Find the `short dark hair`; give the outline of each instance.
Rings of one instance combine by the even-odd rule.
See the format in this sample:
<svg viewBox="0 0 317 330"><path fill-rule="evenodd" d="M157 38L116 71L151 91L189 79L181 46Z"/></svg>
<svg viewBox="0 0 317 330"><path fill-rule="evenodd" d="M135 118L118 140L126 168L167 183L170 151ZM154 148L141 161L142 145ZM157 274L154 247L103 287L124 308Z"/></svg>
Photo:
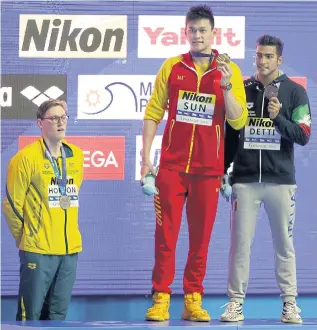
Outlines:
<svg viewBox="0 0 317 330"><path fill-rule="evenodd" d="M67 107L66 102L61 100L55 99L50 99L45 101L38 107L37 114L37 119L43 119L45 115L46 112L51 108L55 106L61 106L65 111L67 114Z"/></svg>
<svg viewBox="0 0 317 330"><path fill-rule="evenodd" d="M195 6L191 7L186 16L186 27L189 21L194 21L202 19L208 19L213 30L214 26L214 17L212 11L209 6L203 5L199 5L201 6Z"/></svg>
<svg viewBox="0 0 317 330"><path fill-rule="evenodd" d="M276 48L276 52L278 56L281 56L283 52L284 45L281 39L278 38L274 36L268 35L264 35L259 37L256 43L256 46L260 45L265 46L275 46Z"/></svg>

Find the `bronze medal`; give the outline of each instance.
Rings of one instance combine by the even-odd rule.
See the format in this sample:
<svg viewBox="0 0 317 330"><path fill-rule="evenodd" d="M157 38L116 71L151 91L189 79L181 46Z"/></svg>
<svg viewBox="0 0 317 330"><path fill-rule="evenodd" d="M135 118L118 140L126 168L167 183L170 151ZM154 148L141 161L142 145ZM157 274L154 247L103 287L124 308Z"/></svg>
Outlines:
<svg viewBox="0 0 317 330"><path fill-rule="evenodd" d="M271 84L267 86L266 86L264 90L264 94L269 100L273 97L277 97L278 93L278 88L275 84Z"/></svg>

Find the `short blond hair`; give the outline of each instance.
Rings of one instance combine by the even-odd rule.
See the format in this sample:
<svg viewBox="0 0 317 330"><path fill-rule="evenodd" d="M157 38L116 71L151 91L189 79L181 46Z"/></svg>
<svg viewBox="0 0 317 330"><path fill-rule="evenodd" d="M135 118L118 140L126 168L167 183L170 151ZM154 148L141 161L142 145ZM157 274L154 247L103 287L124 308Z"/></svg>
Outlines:
<svg viewBox="0 0 317 330"><path fill-rule="evenodd" d="M50 99L45 101L38 107L37 114L37 119L43 119L45 115L46 112L51 108L55 106L61 106L65 111L67 114L67 105L65 101L56 99Z"/></svg>

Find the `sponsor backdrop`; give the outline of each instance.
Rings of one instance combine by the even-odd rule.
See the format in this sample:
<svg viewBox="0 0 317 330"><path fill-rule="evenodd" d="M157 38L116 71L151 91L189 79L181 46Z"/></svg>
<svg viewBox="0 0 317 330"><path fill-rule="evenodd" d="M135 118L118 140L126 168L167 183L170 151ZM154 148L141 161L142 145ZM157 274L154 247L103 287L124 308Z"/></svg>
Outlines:
<svg viewBox="0 0 317 330"><path fill-rule="evenodd" d="M2 199L5 194L5 176L9 160L20 148L34 140L39 133L35 120L37 106L47 98L60 98L67 101L69 110L68 140L81 147L85 154L85 178L80 197L80 225L83 236L84 250L80 255L77 280L73 294L148 294L151 289L151 272L153 264L153 240L155 224L153 198L142 196L139 182L142 144L141 135L144 110L152 91L155 75L166 57L188 51L184 30L184 15L193 2L161 2L141 2L85 1L67 2L61 1L20 3L8 1L2 4L1 16L2 26L1 91L0 95L2 136L1 153L2 158L1 187ZM227 52L240 67L244 76L253 75L254 68L255 41L260 34L269 33L279 36L285 41L283 70L307 88L313 112L312 139L306 147L296 147L297 181L298 185L295 242L297 250L299 293L317 293L317 265L316 260L317 240L316 177L317 148L315 116L317 105L317 65L314 57L317 51L316 3L292 2L287 4L268 2L212 2L217 30L213 45L221 52ZM226 290L227 267L229 240L229 205L220 197L217 219L210 248L204 291L209 294L224 294ZM267 218L261 210L253 248L249 293L278 293L274 277L274 256ZM18 253L4 220L2 220L1 234L2 246L2 295L16 295L18 286ZM187 225L184 217L177 252L176 278L172 288L174 292L181 293L183 271L187 255L188 244ZM151 155L154 165L158 165L161 150L161 137L165 124L163 120L153 144Z"/></svg>

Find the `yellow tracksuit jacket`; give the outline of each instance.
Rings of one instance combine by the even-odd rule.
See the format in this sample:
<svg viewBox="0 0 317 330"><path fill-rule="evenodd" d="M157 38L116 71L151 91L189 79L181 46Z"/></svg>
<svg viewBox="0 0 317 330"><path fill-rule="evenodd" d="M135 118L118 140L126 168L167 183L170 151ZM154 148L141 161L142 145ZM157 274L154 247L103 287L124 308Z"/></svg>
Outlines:
<svg viewBox="0 0 317 330"><path fill-rule="evenodd" d="M45 153L43 138L40 139L19 151L11 160L8 167L6 189L6 197L3 203L4 214L9 227L19 249L25 251L43 254L65 255L80 252L82 248L82 241L78 223L78 208L79 204L78 195L83 178L83 164L84 158L83 151L76 146L63 141L63 146L66 154L67 194L71 199L71 207L63 211L58 202L60 195L54 171ZM58 157L58 167L62 170L62 158Z"/></svg>

